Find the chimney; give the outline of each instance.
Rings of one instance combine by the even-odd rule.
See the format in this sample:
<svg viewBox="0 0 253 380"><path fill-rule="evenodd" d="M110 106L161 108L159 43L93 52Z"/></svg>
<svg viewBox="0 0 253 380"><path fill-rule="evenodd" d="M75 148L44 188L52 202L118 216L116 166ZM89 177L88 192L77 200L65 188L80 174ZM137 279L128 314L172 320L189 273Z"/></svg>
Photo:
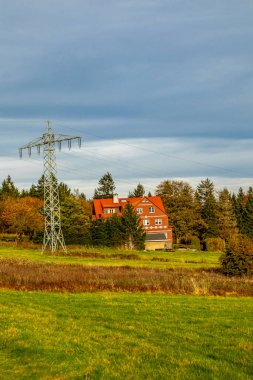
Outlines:
<svg viewBox="0 0 253 380"><path fill-rule="evenodd" d="M118 194L115 193L113 196L113 203L118 203L119 202L118 199Z"/></svg>

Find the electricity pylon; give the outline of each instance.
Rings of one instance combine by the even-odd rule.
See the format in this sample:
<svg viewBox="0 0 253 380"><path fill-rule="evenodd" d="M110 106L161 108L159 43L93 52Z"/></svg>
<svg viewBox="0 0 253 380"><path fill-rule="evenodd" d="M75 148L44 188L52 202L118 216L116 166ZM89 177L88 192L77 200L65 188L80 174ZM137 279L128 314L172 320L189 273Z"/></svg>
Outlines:
<svg viewBox="0 0 253 380"><path fill-rule="evenodd" d="M23 150L27 149L30 158L33 150L31 149L36 147L39 155L41 148L43 148L44 174L44 211L45 225L42 254L48 246L53 254L60 246L66 253L67 251L61 227L61 219L60 210L59 193L57 179L57 173L55 149L55 145L58 144L59 151L61 148L62 142L66 141L68 144L68 148L71 149L71 143L73 139L78 141L79 149L81 146L81 137L77 136L72 136L61 134L55 134L52 129L51 124L48 120L47 123L47 131L42 136L19 148L20 159L22 158Z"/></svg>

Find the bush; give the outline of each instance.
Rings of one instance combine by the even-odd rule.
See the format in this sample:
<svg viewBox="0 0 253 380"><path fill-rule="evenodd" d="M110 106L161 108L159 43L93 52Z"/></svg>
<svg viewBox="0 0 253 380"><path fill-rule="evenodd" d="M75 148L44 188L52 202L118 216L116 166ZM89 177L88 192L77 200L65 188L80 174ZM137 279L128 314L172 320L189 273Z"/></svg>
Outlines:
<svg viewBox="0 0 253 380"><path fill-rule="evenodd" d="M206 252L207 251L219 251L224 252L225 247L225 243L223 239L219 238L207 238L204 242Z"/></svg>
<svg viewBox="0 0 253 380"><path fill-rule="evenodd" d="M227 275L237 275L241 276L246 275L253 275L253 242L250 238L243 236L237 236L239 237L231 238L226 247L226 252L221 256L220 260L222 267L222 272Z"/></svg>
<svg viewBox="0 0 253 380"><path fill-rule="evenodd" d="M191 239L191 248L194 249L200 250L201 248L200 239L198 237L194 236L192 236Z"/></svg>

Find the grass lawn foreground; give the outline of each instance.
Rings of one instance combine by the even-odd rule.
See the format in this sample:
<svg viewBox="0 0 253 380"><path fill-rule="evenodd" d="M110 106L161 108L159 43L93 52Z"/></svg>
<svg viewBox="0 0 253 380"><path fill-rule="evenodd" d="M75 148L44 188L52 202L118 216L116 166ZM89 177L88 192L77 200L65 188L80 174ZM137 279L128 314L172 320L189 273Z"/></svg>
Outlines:
<svg viewBox="0 0 253 380"><path fill-rule="evenodd" d="M0 296L0 376L1 380L18 379L218 379L253 379L253 298L241 298L170 296L156 294L126 293L54 293L1 291Z"/></svg>
<svg viewBox="0 0 253 380"><path fill-rule="evenodd" d="M141 292L79 292L75 293L50 291L23 291L22 286L20 291L0 289L0 380L52 379L61 380L84 379L151 379L202 379L240 379L245 380L253 378L253 298L247 297L196 296ZM180 272L180 267L189 272L190 279L200 270L218 268L219 253L187 252L135 252L131 255L126 251L84 248L79 251L76 247L70 248L70 256L61 255L57 256L41 255L40 250L14 247L0 247L0 259L11 267L24 260L30 262L27 269L39 266L43 271L46 264L55 265L62 271L62 264L74 269L73 264L88 268L111 267L114 273L114 268L126 266L124 271L137 270L140 277L141 270L177 268L179 274L187 282L186 272ZM29 275L18 270L15 275L17 281L23 276ZM13 272L9 271L10 281Z"/></svg>

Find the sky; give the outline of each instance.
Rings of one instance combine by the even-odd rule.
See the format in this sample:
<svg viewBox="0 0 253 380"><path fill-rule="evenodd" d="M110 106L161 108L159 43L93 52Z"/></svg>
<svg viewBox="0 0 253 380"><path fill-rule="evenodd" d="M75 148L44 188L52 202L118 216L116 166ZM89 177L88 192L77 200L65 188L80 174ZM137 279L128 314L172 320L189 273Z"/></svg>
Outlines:
<svg viewBox="0 0 253 380"><path fill-rule="evenodd" d="M0 182L9 174L19 188L28 188L39 179L43 171L43 158L33 152L31 159L26 153L21 161L18 156L18 148L44 133L47 120L51 120L55 132L82 137L82 149L75 147L70 151L66 148L57 154L58 178L73 189L78 188L88 196L92 196L100 178L108 171L112 174L119 196L126 196L140 181L152 194L160 182L167 179L185 180L195 188L202 179L209 177L214 183L217 190L227 187L236 192L240 186L246 189L253 184L253 44L253 0L67 0L14 0L10 1L0 0Z"/></svg>

